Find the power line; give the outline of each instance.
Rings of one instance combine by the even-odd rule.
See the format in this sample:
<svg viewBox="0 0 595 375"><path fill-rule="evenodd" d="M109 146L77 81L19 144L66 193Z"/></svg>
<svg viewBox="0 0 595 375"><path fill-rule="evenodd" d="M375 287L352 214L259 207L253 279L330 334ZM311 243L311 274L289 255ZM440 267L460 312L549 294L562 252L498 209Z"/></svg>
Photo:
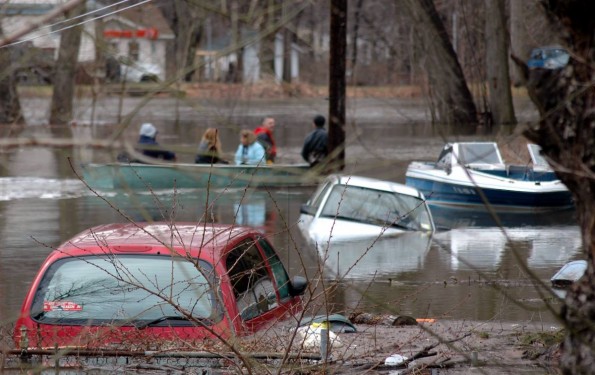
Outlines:
<svg viewBox="0 0 595 375"><path fill-rule="evenodd" d="M111 15L121 12L152 1L153 0L143 0L143 1L96 17L85 20L84 21L42 34L0 46L0 48L3 48L20 44L40 38L46 36L64 31L98 19L104 18ZM67 22L96 12L102 10L106 9L112 6L120 4L130 0L123 0L118 3L96 10L89 12L85 14L58 22L53 25L55 25ZM43 28L51 27L52 25L48 26L44 26Z"/></svg>
<svg viewBox="0 0 595 375"><path fill-rule="evenodd" d="M85 17L94 13L96 13L104 10L121 4L127 2L131 1L129 0L121 0L119 2L99 8L83 14L74 17L59 21L53 24L47 25L40 27L40 29L47 28L51 28L61 24L81 18Z"/></svg>

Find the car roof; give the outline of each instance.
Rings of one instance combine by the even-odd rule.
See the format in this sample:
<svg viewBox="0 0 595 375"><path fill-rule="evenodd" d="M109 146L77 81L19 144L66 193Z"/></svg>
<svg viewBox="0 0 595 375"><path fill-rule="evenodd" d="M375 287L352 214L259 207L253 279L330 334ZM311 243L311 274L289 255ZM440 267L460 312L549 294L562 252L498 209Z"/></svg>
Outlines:
<svg viewBox="0 0 595 375"><path fill-rule="evenodd" d="M56 251L63 256L75 256L97 254L104 254L106 246L110 247L110 251L114 253L160 253L165 248L171 247L181 254L194 257L219 259L230 240L238 239L251 234L259 234L257 230L248 227L207 223L186 223L155 222L151 223L113 223L92 227L78 234L60 246Z"/></svg>
<svg viewBox="0 0 595 375"><path fill-rule="evenodd" d="M377 190L389 191L424 199L422 195L416 188L395 182L360 176L344 175L333 175L329 178L335 179L338 184L344 184L350 186L360 187Z"/></svg>

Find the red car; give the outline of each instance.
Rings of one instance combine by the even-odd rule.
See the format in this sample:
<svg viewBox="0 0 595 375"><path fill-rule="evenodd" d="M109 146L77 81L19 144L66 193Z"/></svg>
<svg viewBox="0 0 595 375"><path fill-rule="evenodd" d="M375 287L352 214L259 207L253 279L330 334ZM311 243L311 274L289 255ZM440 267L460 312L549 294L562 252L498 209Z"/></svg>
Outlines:
<svg viewBox="0 0 595 375"><path fill-rule="evenodd" d="M185 223L143 223L139 224L111 224L94 227L79 234L51 252L36 276L24 301L15 329L15 343L21 348L83 347L88 348L153 347L159 342L197 342L207 338L225 338L249 334L302 310L301 297L308 285L304 278L296 276L292 282L271 244L255 229L235 226Z"/></svg>

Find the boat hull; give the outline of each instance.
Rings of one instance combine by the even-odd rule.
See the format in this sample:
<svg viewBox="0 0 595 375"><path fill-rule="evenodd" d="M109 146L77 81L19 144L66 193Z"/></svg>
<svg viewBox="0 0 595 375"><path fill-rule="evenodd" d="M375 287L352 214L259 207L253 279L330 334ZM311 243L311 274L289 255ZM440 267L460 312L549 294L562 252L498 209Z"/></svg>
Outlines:
<svg viewBox="0 0 595 375"><path fill-rule="evenodd" d="M163 164L111 163L109 164L87 164L82 166L82 178L90 187L98 189L149 189L222 188L270 187L293 186L304 186L316 184L318 180L317 175L309 169L308 164L292 165L275 165L271 166L241 165L175 164Z"/></svg>
<svg viewBox="0 0 595 375"><path fill-rule="evenodd" d="M465 171L452 171L449 176L444 171L428 170L417 171L410 168L406 175L406 184L416 188L424 194L430 205L467 206L484 206L486 201L497 208L511 210L530 210L560 208L567 208L573 206L571 193L567 189L560 181L521 181L490 176L479 172L469 170Z"/></svg>

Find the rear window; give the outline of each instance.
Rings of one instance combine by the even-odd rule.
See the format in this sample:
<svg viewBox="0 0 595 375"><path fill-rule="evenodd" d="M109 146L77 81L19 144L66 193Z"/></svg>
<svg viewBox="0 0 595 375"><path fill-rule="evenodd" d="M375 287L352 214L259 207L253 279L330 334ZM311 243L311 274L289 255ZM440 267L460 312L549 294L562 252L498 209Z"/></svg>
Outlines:
<svg viewBox="0 0 595 375"><path fill-rule="evenodd" d="M135 325L157 320L164 317L180 317L184 316L176 307L188 312L195 318L206 324L220 320L222 315L213 287L214 283L213 268L209 263L200 260L196 264L183 258L174 258L170 256L142 255L122 255L120 256L87 256L63 259L52 264L44 276L34 298L31 317L41 323L50 324L104 324ZM175 320L175 325L188 326L194 323L183 320Z"/></svg>

